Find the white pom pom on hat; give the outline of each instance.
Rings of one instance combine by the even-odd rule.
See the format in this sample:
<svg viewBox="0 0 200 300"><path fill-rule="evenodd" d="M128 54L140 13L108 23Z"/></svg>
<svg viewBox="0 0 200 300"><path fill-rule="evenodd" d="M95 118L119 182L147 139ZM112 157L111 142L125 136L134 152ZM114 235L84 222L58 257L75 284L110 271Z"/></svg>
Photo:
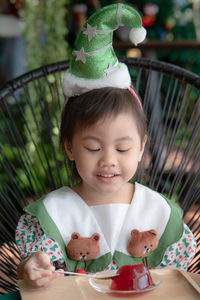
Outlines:
<svg viewBox="0 0 200 300"><path fill-rule="evenodd" d="M146 33L147 35L146 29L143 27L139 28L133 28L130 30L129 37L130 39L136 46L143 41L144 41L145 37L146 39Z"/></svg>

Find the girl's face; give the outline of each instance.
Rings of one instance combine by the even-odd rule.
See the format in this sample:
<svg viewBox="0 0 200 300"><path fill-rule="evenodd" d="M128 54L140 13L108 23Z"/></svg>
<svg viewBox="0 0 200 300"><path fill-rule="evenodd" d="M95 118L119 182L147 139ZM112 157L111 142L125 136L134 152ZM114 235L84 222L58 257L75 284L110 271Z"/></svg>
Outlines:
<svg viewBox="0 0 200 300"><path fill-rule="evenodd" d="M136 171L144 150L145 141L141 141L135 122L131 113L124 112L114 117L113 116L102 119L90 127L83 130L76 130L72 140L72 144L66 144L65 147L67 154L70 160L75 160L76 167L80 176L82 179L82 187L87 190L88 189L103 195L122 191L124 187L134 175Z"/></svg>

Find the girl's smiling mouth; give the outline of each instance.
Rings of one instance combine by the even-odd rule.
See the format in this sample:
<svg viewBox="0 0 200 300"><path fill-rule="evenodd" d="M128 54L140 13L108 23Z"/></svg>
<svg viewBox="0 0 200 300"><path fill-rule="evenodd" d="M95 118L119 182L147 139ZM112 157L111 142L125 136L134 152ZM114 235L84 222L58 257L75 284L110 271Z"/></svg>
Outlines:
<svg viewBox="0 0 200 300"><path fill-rule="evenodd" d="M96 175L99 176L103 177L108 178L116 176L115 174L100 174Z"/></svg>
<svg viewBox="0 0 200 300"><path fill-rule="evenodd" d="M113 182L115 178L119 176L119 174L111 173L107 174L97 174L97 178L102 181L108 183Z"/></svg>

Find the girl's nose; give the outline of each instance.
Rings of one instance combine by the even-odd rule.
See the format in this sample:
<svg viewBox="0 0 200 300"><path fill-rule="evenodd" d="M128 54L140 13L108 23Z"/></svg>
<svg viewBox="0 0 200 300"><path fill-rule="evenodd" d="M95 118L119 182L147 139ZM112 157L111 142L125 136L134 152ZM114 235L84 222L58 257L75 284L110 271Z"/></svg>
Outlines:
<svg viewBox="0 0 200 300"><path fill-rule="evenodd" d="M106 151L108 152L103 152L101 157L99 161L99 166L102 167L112 167L116 166L116 158L113 152L111 151Z"/></svg>

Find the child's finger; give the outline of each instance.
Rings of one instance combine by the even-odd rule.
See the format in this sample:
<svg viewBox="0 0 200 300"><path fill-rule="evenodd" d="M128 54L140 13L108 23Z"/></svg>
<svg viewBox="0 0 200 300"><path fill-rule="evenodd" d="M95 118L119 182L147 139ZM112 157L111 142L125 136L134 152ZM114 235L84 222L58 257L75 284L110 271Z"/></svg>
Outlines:
<svg viewBox="0 0 200 300"><path fill-rule="evenodd" d="M33 285L37 287L48 287L58 280L59 279L63 277L63 274L60 274L51 272L51 275L49 276L44 276L37 279L32 282L32 286Z"/></svg>
<svg viewBox="0 0 200 300"><path fill-rule="evenodd" d="M38 271L34 270L30 264L28 267L27 265L25 269L24 270L25 279L27 279L33 281L44 277L48 277L52 276L52 270L48 270L42 269L44 270Z"/></svg>
<svg viewBox="0 0 200 300"><path fill-rule="evenodd" d="M52 275L53 273L53 278L56 279L58 279L64 277L64 274L60 273L54 273L53 271ZM57 271L64 271L62 269L58 269Z"/></svg>
<svg viewBox="0 0 200 300"><path fill-rule="evenodd" d="M36 287L48 286L52 284L55 281L64 276L63 274L55 273L54 274L55 267L51 264L49 256L46 253L40 252L36 253L34 253L29 259L24 266L24 279L25 279L32 285ZM36 269L38 268L39 270Z"/></svg>
<svg viewBox="0 0 200 300"><path fill-rule="evenodd" d="M39 279L43 277L47 277L52 275L52 271L55 269L54 266L51 265L49 256L46 254L42 252L37 252L39 253L34 253L26 263L24 267L24 271L25 279L32 281ZM44 270L38 271L34 270L35 267L40 267Z"/></svg>
<svg viewBox="0 0 200 300"><path fill-rule="evenodd" d="M49 256L45 253L43 252L39 252L35 254L36 264L39 265L37 266L45 269L49 269L53 270L55 269L51 264Z"/></svg>

